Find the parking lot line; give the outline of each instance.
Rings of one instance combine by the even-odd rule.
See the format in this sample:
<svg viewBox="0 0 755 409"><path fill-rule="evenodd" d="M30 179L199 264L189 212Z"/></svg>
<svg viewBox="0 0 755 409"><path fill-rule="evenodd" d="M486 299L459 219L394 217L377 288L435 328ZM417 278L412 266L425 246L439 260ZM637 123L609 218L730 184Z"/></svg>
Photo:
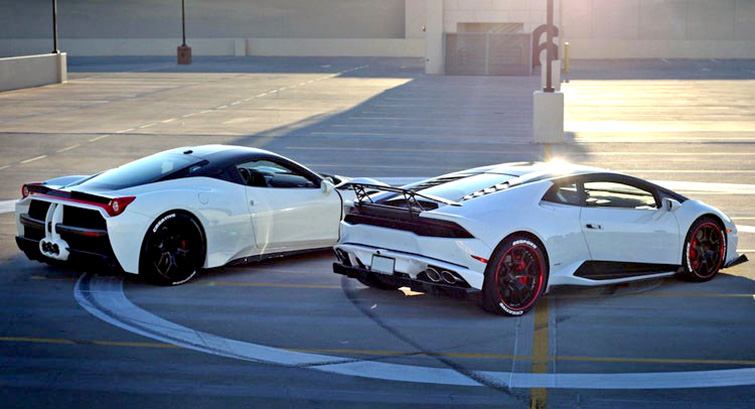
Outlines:
<svg viewBox="0 0 755 409"><path fill-rule="evenodd" d="M755 360L717 359L660 358L608 357L574 356L546 356L546 360L564 361L618 363L626 362L643 363L668 364L716 365L750 366L755 364ZM180 349L184 347L172 344L157 342L119 341L97 340L79 340L69 339L17 336L0 336L0 343L35 343L69 345L87 345L147 348L157 348ZM414 356L418 357L429 356L425 353L391 350L330 349L324 348L281 348L292 352L379 356L388 357ZM433 355L449 358L468 359L523 360L534 360L533 356L467 352L441 352Z"/></svg>
<svg viewBox="0 0 755 409"><path fill-rule="evenodd" d="M47 157L47 155L42 155L28 159L20 161L21 164L25 164L33 162L38 160L43 159Z"/></svg>
<svg viewBox="0 0 755 409"><path fill-rule="evenodd" d="M548 357L549 311L548 298L542 297L535 306L534 317L534 329L532 351L533 357L531 371L534 374L544 374L548 372L549 355ZM535 409L547 408L547 400L548 394L546 388L531 388L530 408Z"/></svg>

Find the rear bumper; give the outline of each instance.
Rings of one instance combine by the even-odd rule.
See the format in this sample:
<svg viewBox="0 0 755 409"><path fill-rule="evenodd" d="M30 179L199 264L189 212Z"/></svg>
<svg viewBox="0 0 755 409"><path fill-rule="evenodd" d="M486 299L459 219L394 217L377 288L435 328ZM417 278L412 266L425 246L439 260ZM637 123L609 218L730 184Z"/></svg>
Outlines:
<svg viewBox="0 0 755 409"><path fill-rule="evenodd" d="M471 288L463 288L449 285L439 284L413 279L403 275L390 275L373 272L367 269L358 267L348 266L338 263L333 263L333 269L334 273L343 275L352 278L360 278L365 279L369 277L376 279L384 283L400 287L408 287L413 291L438 295L445 295L461 299L474 298L478 296L481 291Z"/></svg>
<svg viewBox="0 0 755 409"><path fill-rule="evenodd" d="M65 262L78 266L86 268L94 267L99 268L103 268L114 271L120 271L121 267L113 254L103 254L83 250L68 248L70 254ZM40 251L39 246L40 240L31 239L20 236L15 236L16 242L19 249L24 252L29 259L40 261L54 261L55 259L49 258L43 255Z"/></svg>

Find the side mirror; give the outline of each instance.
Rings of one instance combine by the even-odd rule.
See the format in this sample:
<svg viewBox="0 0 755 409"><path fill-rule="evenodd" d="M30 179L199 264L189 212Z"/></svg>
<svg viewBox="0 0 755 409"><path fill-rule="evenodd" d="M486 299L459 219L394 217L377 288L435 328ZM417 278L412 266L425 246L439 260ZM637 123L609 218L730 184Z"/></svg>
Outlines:
<svg viewBox="0 0 755 409"><path fill-rule="evenodd" d="M331 192L335 187L333 183L328 180L323 180L321 183L321 189L324 194L327 194Z"/></svg>
<svg viewBox="0 0 755 409"><path fill-rule="evenodd" d="M662 201L662 207L666 210L670 212L674 212L682 206L680 202L674 199L670 198L663 198Z"/></svg>

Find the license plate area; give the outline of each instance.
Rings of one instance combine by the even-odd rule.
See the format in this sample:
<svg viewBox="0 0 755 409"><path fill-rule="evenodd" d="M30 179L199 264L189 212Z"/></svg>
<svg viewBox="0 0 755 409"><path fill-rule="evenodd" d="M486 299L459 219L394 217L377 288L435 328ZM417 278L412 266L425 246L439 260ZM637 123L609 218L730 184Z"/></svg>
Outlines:
<svg viewBox="0 0 755 409"><path fill-rule="evenodd" d="M395 270L395 259L376 255L372 255L371 271L389 275L393 275Z"/></svg>

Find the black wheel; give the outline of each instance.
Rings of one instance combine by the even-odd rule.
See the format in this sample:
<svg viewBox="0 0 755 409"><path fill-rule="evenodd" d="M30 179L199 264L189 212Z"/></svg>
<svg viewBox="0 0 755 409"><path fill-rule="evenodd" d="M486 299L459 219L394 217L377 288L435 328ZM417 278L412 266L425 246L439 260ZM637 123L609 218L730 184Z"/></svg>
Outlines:
<svg viewBox="0 0 755 409"><path fill-rule="evenodd" d="M377 277L373 275L369 275L364 277L358 277L357 280L364 285L373 288L383 290L395 290L399 287L389 284L382 281Z"/></svg>
<svg viewBox="0 0 755 409"><path fill-rule="evenodd" d="M707 281L713 278L721 268L725 260L726 248L726 241L724 232L716 221L708 217L704 217L699 219L691 226L686 238L683 250L683 263L684 271L682 276L689 280L699 282Z"/></svg>
<svg viewBox="0 0 755 409"><path fill-rule="evenodd" d="M149 229L143 243L140 267L140 273L145 274L146 278L156 284L172 286L183 284L195 276L204 261L204 238L201 227L195 219L183 213L171 212L160 217Z"/></svg>
<svg viewBox="0 0 755 409"><path fill-rule="evenodd" d="M537 243L525 236L514 235L507 238L497 247L486 269L481 302L482 308L489 312L504 315L519 316L531 309L544 291L548 272L548 267L543 251Z"/></svg>

